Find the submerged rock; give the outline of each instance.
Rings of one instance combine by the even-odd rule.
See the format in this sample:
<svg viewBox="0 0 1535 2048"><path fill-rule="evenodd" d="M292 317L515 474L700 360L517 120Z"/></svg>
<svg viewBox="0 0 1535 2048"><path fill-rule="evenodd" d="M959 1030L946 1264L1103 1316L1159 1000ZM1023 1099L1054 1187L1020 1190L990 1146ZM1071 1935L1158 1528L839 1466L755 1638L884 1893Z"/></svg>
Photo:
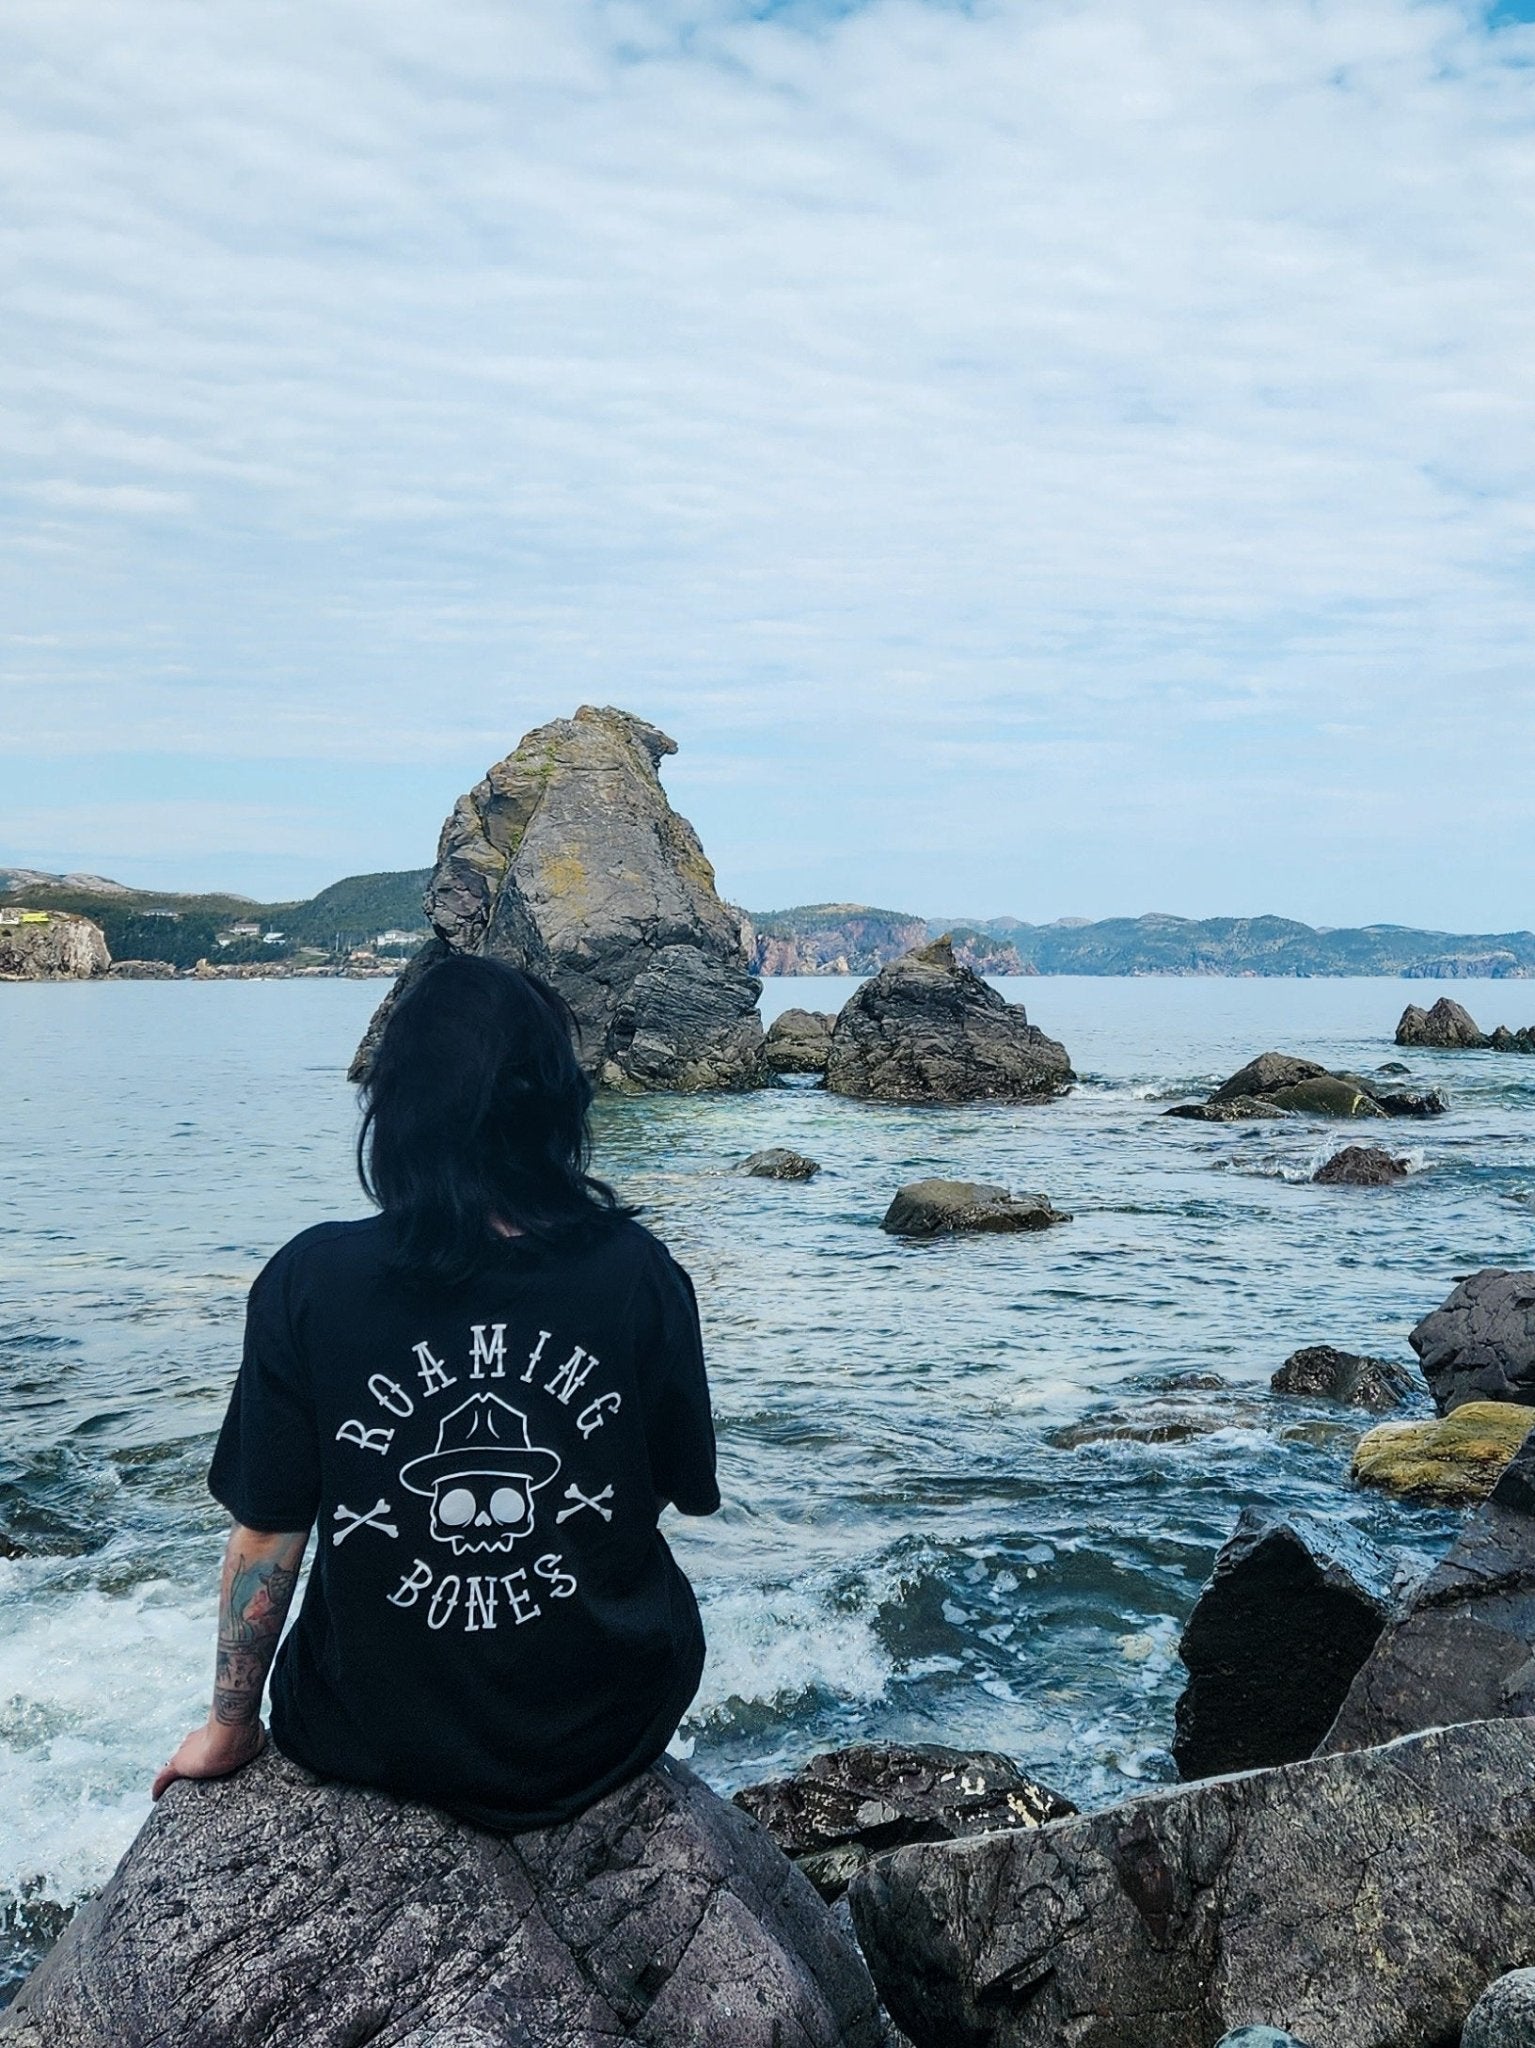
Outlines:
<svg viewBox="0 0 1535 2048"><path fill-rule="evenodd" d="M1030 1828L1077 1812L1069 1800L1025 1775L1010 1759L997 1753L965 1751L935 1745L865 1744L818 1755L793 1776L748 1787L734 1794L735 1802L760 1822L828 1898L836 1898L872 1855L904 1843L953 1839L998 1829Z"/></svg>
<svg viewBox="0 0 1535 2048"><path fill-rule="evenodd" d="M1321 1747L1328 1752L1382 1743L1427 1727L1464 1721L1535 1715L1535 1440L1527 1440L1507 1467L1486 1503L1470 1513L1446 1556L1415 1589L1403 1612L1388 1624L1356 1677Z"/></svg>
<svg viewBox="0 0 1535 2048"><path fill-rule="evenodd" d="M106 974L112 964L104 933L92 920L74 913L18 911L0 916L0 981L45 981L90 979Z"/></svg>
<svg viewBox="0 0 1535 2048"><path fill-rule="evenodd" d="M1272 1391L1299 1398L1330 1401L1373 1412L1385 1412L1403 1405L1419 1390L1409 1369L1392 1361L1344 1352L1329 1345L1305 1347L1293 1353L1271 1377Z"/></svg>
<svg viewBox="0 0 1535 2048"><path fill-rule="evenodd" d="M761 987L748 970L741 914L720 901L711 867L691 826L672 809L659 780L658 764L677 747L667 734L624 711L583 706L574 716L535 729L458 804L444 827L423 906L442 946L510 961L549 979L569 1002L580 1027L583 1061L597 1078L614 1088L691 1090L752 1087L761 1079L762 1029L756 1006ZM419 973L436 955L429 945L417 957ZM353 1075L368 1055L366 1039Z"/></svg>
<svg viewBox="0 0 1535 2048"><path fill-rule="evenodd" d="M333 2048L370 2041L458 2048L589 2048L611 2043L877 2048L881 2025L866 1967L811 1887L759 1826L669 1758L563 1826L503 1838L377 1792L318 1782L272 1751L231 1779L175 1784L152 1813L103 1893L79 1915L0 2021L6 2048Z"/></svg>
<svg viewBox="0 0 1535 2048"><path fill-rule="evenodd" d="M939 1179L932 1179L904 1185L891 1201L880 1227L892 1235L927 1239L948 1234L1038 1231L1072 1220L1068 1214L1055 1210L1047 1196L1040 1193L1017 1195L1000 1186Z"/></svg>
<svg viewBox="0 0 1535 2048"><path fill-rule="evenodd" d="M955 962L951 940L944 937L895 961L854 993L835 1021L826 1071L826 1087L834 1093L874 1100L921 1103L948 1103L990 1099L1041 1100L1060 1095L1074 1078L1065 1048L1029 1023L1023 1006L1009 1003L976 974Z"/></svg>
<svg viewBox="0 0 1535 2048"><path fill-rule="evenodd" d="M740 1162L735 1171L750 1176L797 1182L807 1181L821 1170L819 1163L788 1148L772 1147L752 1153Z"/></svg>
<svg viewBox="0 0 1535 2048"><path fill-rule="evenodd" d="M1298 2036L1335 2048L1444 2048L1493 1974L1535 1959L1535 1721L1501 1721L1435 1729L1390 1745L1182 1787L1036 1830L900 1848L868 1864L849 1889L854 1921L885 2003L918 2048L1206 2048L1226 2030L1282 2017Z"/></svg>
<svg viewBox="0 0 1535 2048"><path fill-rule="evenodd" d="M1352 1073L1331 1072L1313 1061L1273 1051L1261 1054L1218 1086L1203 1104L1176 1105L1168 1114L1208 1121L1241 1121L1257 1116L1283 1114L1342 1118L1421 1117L1442 1114L1448 1104L1440 1092L1412 1093L1385 1089L1377 1082Z"/></svg>
<svg viewBox="0 0 1535 2048"><path fill-rule="evenodd" d="M1354 1452L1350 1475L1356 1482L1408 1498L1459 1506L1486 1498L1535 1423L1535 1411L1510 1404L1477 1400L1466 1403L1444 1418L1382 1424L1362 1437Z"/></svg>
<svg viewBox="0 0 1535 2048"><path fill-rule="evenodd" d="M1280 1516L1245 1509L1189 1616L1178 1650L1190 1676L1177 1705L1173 1756L1184 1779L1296 1761L1311 1754L1325 1734L1390 1613L1391 1564L1352 1530L1300 1515Z"/></svg>
<svg viewBox="0 0 1535 2048"><path fill-rule="evenodd" d="M1460 1282L1440 1307L1421 1320L1408 1336L1440 1413L1445 1415L1467 1402L1498 1401L1535 1404L1535 1272L1498 1268L1483 1269Z"/></svg>
<svg viewBox="0 0 1535 2048"><path fill-rule="evenodd" d="M1312 1175L1313 1183L1321 1185L1375 1186L1393 1185L1409 1173L1409 1162L1403 1158L1397 1158L1380 1148L1351 1145L1334 1154Z"/></svg>
<svg viewBox="0 0 1535 2048"><path fill-rule="evenodd" d="M1190 1120L1226 1123L1265 1119L1274 1120L1283 1119L1293 1113L1267 1100L1252 1096L1242 1095L1218 1101L1213 1099L1202 1103L1174 1105L1164 1113L1169 1116Z"/></svg>
<svg viewBox="0 0 1535 2048"><path fill-rule="evenodd" d="M1535 2042L1535 1969L1527 1968L1509 1972L1493 1983L1472 2008L1460 2038L1460 2048L1530 2048Z"/></svg>
<svg viewBox="0 0 1535 2048"><path fill-rule="evenodd" d="M823 1075L826 1071L835 1019L828 1014L792 1007L781 1013L767 1029L762 1052L762 1063L769 1072L776 1074Z"/></svg>

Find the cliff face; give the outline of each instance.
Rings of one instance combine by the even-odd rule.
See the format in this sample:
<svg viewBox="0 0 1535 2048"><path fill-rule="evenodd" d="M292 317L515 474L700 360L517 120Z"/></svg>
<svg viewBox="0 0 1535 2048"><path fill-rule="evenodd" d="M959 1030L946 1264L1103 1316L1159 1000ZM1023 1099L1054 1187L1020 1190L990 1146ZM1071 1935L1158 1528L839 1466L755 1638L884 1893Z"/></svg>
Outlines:
<svg viewBox="0 0 1535 2048"><path fill-rule="evenodd" d="M659 782L658 765L677 745L657 728L619 709L586 707L533 731L456 805L443 830L424 903L438 939L453 948L507 960L552 980L577 1014L586 1064L607 1085L686 1090L752 1085L757 1078L763 1031L756 1007L761 985L750 975L740 916L718 897L712 869L690 824L672 809Z"/></svg>
<svg viewBox="0 0 1535 2048"><path fill-rule="evenodd" d="M85 917L62 912L20 913L27 922L0 921L0 980L39 981L86 979L105 974L110 965L110 956L103 933L98 926Z"/></svg>

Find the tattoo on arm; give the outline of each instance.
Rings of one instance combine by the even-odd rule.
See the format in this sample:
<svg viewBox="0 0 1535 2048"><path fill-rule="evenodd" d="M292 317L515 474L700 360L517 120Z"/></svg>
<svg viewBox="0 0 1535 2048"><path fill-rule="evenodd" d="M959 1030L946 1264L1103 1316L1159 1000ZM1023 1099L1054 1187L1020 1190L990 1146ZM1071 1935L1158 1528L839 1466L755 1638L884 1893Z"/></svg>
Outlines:
<svg viewBox="0 0 1535 2048"><path fill-rule="evenodd" d="M295 1589L308 1531L269 1536L235 1526L226 1553L221 1595L213 1712L215 1721L228 1725L253 1723L258 1719L265 1682Z"/></svg>

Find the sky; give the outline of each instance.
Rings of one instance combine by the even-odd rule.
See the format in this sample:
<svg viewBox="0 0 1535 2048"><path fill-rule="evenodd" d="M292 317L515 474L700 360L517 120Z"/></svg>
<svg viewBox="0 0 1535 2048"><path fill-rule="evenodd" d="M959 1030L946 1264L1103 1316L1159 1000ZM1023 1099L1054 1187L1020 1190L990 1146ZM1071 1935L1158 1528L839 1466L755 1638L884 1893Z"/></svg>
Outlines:
<svg viewBox="0 0 1535 2048"><path fill-rule="evenodd" d="M427 865L451 802L529 728L589 702L624 705L677 738L666 787L700 831L726 896L759 910L830 898L946 915L1260 914L1496 931L1535 924L1535 264L1535 0L1487 9L1459 0L798 0L779 6L649 0L10 0L0 16L0 519L0 863L95 870L141 885L298 897L345 873Z"/></svg>

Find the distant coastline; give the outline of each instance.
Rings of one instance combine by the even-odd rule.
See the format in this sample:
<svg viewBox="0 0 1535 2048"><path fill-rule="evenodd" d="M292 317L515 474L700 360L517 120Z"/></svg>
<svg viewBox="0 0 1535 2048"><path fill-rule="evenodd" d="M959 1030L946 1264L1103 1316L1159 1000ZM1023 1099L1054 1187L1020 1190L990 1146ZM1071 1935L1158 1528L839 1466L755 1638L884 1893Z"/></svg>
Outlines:
<svg viewBox="0 0 1535 2048"><path fill-rule="evenodd" d="M753 971L764 976L867 976L941 932L952 934L957 959L983 975L1325 977L1380 976L1422 980L1535 978L1535 933L1457 934L1390 925L1327 929L1277 917L1189 919L1166 915L1031 924L1015 917L946 920L859 904L830 903L743 914L743 939ZM237 895L139 891L99 876L0 867L0 910L33 907L85 916L101 929L120 978L168 978L166 972L199 979L385 975L394 972L430 934L420 907L429 868L346 877L302 902L261 903Z"/></svg>

